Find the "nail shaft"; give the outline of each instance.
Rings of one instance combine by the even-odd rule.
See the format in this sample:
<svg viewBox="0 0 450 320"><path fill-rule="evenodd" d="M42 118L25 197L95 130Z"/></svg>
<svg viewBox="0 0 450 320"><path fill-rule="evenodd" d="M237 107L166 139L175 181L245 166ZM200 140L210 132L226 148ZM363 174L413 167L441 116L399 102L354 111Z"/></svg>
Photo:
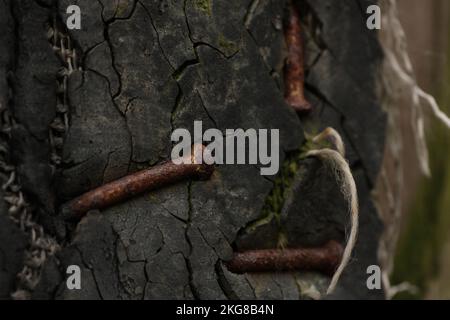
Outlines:
<svg viewBox="0 0 450 320"><path fill-rule="evenodd" d="M289 7L289 16L285 28L285 38L288 52L284 70L285 84L285 102L297 112L302 114L310 112L312 108L310 103L306 100L304 92L305 73L304 70L304 48L300 18L300 14L297 6L291 0L288 5Z"/></svg>
<svg viewBox="0 0 450 320"><path fill-rule="evenodd" d="M189 178L202 179L208 179L211 175L214 169L213 167L200 162L196 155L189 159L188 164L176 164L171 161L165 163L127 176L94 189L63 205L61 209L61 214L65 220L80 219L88 212L92 210L101 210L129 199L145 192L157 189Z"/></svg>
<svg viewBox="0 0 450 320"><path fill-rule="evenodd" d="M335 241L331 241L321 247L313 248L281 249L261 250L254 250L235 254L234 258L225 264L230 272L239 274L248 273L271 272L302 271L316 271L321 272L327 275L332 275L335 271L339 264L343 251L342 245Z"/></svg>

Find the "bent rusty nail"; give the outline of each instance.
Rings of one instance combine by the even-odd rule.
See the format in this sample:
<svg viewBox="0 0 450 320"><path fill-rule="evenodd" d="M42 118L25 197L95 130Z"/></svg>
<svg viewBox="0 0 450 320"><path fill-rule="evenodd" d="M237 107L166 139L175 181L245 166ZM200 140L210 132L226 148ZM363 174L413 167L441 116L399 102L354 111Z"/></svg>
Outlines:
<svg viewBox="0 0 450 320"><path fill-rule="evenodd" d="M303 271L318 271L330 276L334 273L340 262L343 252L343 248L341 244L336 241L330 241L323 246L314 248L278 249L260 250L254 250L238 253L236 253L232 260L225 263L229 271L238 274L249 273L272 272Z"/></svg>
<svg viewBox="0 0 450 320"><path fill-rule="evenodd" d="M172 160L154 167L140 171L104 185L90 191L63 205L60 212L64 220L80 219L88 212L92 210L101 210L136 196L145 192L160 188L180 181L185 179L194 178L202 180L206 180L210 177L214 170L213 166L202 163L202 158L204 147L203 145L198 145L199 148L193 147L194 151L190 159L186 157L182 164L175 164Z"/></svg>

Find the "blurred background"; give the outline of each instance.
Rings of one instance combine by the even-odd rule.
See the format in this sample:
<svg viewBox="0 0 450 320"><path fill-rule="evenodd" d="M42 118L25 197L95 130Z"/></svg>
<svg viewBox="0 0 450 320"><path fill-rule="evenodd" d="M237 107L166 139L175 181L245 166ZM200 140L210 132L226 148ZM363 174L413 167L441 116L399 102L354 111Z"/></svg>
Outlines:
<svg viewBox="0 0 450 320"><path fill-rule="evenodd" d="M394 298L427 299L450 299L450 135L450 131L437 121L428 115L427 137L430 154L432 177L428 178L421 175L414 147L403 150L405 162L404 189L401 196L404 204L402 208L401 232L395 255L394 268L391 280L392 285L407 282L417 287L417 292L402 292ZM401 21L405 30L409 52L418 83L424 90L434 96L445 113L450 115L450 0L398 0L398 7ZM411 147L414 143L412 136L406 145Z"/></svg>

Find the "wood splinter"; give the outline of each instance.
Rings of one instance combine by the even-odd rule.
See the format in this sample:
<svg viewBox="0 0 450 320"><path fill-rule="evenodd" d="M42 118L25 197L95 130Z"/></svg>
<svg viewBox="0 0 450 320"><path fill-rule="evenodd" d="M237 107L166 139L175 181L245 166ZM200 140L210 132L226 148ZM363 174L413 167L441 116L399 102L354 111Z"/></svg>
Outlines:
<svg viewBox="0 0 450 320"><path fill-rule="evenodd" d="M306 100L304 90L305 77L304 66L304 47L302 34L302 30L299 10L292 0L288 3L289 15L284 30L287 49L287 56L284 69L285 95L285 101L290 106L299 114L308 114L312 109L311 104Z"/></svg>
<svg viewBox="0 0 450 320"><path fill-rule="evenodd" d="M203 163L202 158L205 147L202 145L197 145L193 147L192 156L186 156L183 160L183 164L176 164L171 161L166 162L160 165L140 171L104 185L90 191L63 205L61 209L61 215L64 220L73 220L80 219L88 212L92 210L101 210L129 199L145 192L157 189L189 178L204 180L208 179L214 171L214 167Z"/></svg>
<svg viewBox="0 0 450 320"><path fill-rule="evenodd" d="M343 252L343 248L341 244L332 240L323 246L314 248L279 249L259 250L254 250L238 253L236 253L233 259L225 264L228 270L237 274L249 273L270 272L307 271L318 271L330 276L333 275L339 265Z"/></svg>

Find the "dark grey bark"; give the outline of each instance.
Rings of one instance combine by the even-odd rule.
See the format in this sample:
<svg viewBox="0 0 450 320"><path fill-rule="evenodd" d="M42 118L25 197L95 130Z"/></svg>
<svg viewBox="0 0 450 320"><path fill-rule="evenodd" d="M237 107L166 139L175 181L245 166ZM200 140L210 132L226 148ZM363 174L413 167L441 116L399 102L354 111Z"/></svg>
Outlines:
<svg viewBox="0 0 450 320"><path fill-rule="evenodd" d="M305 128L319 130L331 125L343 135L360 195L360 233L353 260L346 270L334 297L382 298L382 291L369 291L366 286L366 267L377 263L378 240L382 227L370 195L379 168L384 146L385 119L376 94L377 69L382 57L375 32L365 29L365 7L373 1L300 1L306 30L307 84L308 97L314 105L314 114L302 120L284 103L282 73L284 51L283 22L285 3L278 0L240 0L224 1L204 0L76 1L82 11L82 29L68 32L78 52L81 69L70 74L66 91L69 103L70 124L65 136L60 165L50 161L54 147L48 131L57 116L57 75L63 64L54 53L45 33L55 17L59 24L66 19L65 9L74 1L65 0L29 1L0 1L0 33L0 104L12 112L15 122L11 135L4 137L28 202L34 206L36 217L50 235L57 237L62 249L56 256L48 258L32 297L43 299L204 299L250 298L297 299L304 297L298 285L299 278L320 288L326 284L326 278L309 274L236 275L227 271L222 262L230 259L234 249L275 247L280 226L271 223L250 234L243 229L260 218L276 178L263 178L255 166L218 166L209 182L188 181L141 196L101 212L92 212L76 226L63 224L58 217L58 208L64 202L102 184L170 158L170 133L175 128L192 128L194 120L202 120L205 128L249 128L280 129L282 162L303 145ZM301 163L283 210L281 222L292 245L319 245L332 238L344 242L348 218L347 207L332 176L317 160L308 160ZM23 265L24 235L8 220L7 205L0 206L0 285L0 299L15 291L14 280ZM82 290L70 291L65 286L65 269L73 263L82 267Z"/></svg>

